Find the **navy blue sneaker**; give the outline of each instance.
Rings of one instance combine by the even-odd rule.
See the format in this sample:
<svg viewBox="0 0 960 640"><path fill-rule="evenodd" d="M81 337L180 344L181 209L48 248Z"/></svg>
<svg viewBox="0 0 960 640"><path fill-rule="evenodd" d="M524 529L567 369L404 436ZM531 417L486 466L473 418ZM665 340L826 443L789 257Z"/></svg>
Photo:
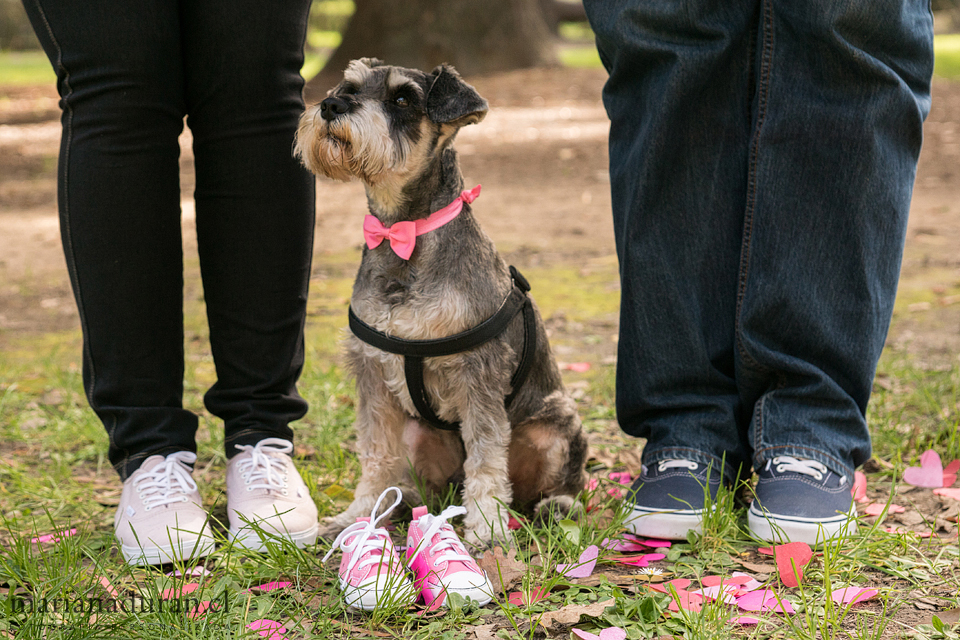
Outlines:
<svg viewBox="0 0 960 640"><path fill-rule="evenodd" d="M625 521L625 527L637 535L650 538L680 540L685 539L690 529L700 533L703 515L705 511L705 488L714 500L721 484L721 473L710 466L685 459L667 459L653 463L650 468L643 464L640 476L635 481L625 503L633 508Z"/></svg>
<svg viewBox="0 0 960 640"><path fill-rule="evenodd" d="M812 545L843 535L851 535L857 531L856 510L851 494L852 482L846 476L838 475L819 462L787 456L778 456L769 461L758 474L754 500L748 511L748 526L756 536L769 542L805 542Z"/></svg>

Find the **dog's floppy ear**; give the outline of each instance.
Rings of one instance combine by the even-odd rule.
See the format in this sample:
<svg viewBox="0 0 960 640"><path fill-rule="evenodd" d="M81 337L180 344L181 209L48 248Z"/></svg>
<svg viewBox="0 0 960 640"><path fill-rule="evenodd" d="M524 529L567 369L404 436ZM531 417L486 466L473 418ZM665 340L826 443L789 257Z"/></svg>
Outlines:
<svg viewBox="0 0 960 640"><path fill-rule="evenodd" d="M488 103L476 91L473 87L464 82L456 71L448 65L440 65L430 73L433 79L426 98L427 113L432 122L462 126L479 122L485 117L488 110Z"/></svg>
<svg viewBox="0 0 960 640"><path fill-rule="evenodd" d="M358 59L363 64L370 68L374 68L385 64L382 60L372 57L363 57Z"/></svg>

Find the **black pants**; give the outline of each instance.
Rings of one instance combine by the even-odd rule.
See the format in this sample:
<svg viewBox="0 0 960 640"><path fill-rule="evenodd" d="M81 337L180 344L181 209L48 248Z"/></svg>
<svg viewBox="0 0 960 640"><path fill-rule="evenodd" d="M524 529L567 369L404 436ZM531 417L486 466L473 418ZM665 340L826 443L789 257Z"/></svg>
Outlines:
<svg viewBox="0 0 960 640"><path fill-rule="evenodd" d="M196 169L196 223L205 300L218 381L204 397L207 408L225 421L227 456L236 452L234 444L253 444L266 437L293 438L288 423L305 415L307 406L295 389L304 358L303 334L314 223L314 181L290 154L302 103L300 75L309 1L117 0L23 0L30 19L56 71L64 116L58 184L62 241L84 333L83 373L87 399L108 430L110 460L124 480L149 455L196 449L197 416L183 409L183 265L181 236L178 138L185 118L193 134Z"/></svg>

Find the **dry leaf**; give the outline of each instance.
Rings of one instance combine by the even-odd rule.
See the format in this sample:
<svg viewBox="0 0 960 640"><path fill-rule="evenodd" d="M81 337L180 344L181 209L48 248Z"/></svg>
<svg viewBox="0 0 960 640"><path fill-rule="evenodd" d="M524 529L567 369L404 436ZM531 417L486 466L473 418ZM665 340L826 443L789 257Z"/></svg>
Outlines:
<svg viewBox="0 0 960 640"><path fill-rule="evenodd" d="M776 572L777 570L775 566L769 564L759 563L753 563L741 560L737 560L737 563L754 573L768 575Z"/></svg>
<svg viewBox="0 0 960 640"><path fill-rule="evenodd" d="M585 605L571 604L554 611L545 612L538 623L548 629L555 622L567 625L576 624L582 615L593 617L597 617L601 615L606 608L615 604L615 599L610 599L602 602Z"/></svg>
<svg viewBox="0 0 960 640"><path fill-rule="evenodd" d="M486 551L477 563L487 574L490 580L495 584L500 584L502 591L507 592L515 581L520 580L527 572L527 566L516 559L517 549L510 549L505 557L502 548L498 546L491 550Z"/></svg>
<svg viewBox="0 0 960 640"><path fill-rule="evenodd" d="M468 627L475 635L476 640L493 640L497 639L495 630L496 624L489 624L483 625Z"/></svg>

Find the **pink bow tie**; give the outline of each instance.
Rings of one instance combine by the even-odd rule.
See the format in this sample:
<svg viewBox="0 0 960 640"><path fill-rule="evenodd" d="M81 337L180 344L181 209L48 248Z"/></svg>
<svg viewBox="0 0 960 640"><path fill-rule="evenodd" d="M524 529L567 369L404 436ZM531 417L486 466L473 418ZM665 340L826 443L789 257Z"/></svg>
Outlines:
<svg viewBox="0 0 960 640"><path fill-rule="evenodd" d="M364 238L369 249L373 249L379 246L384 239L389 239L391 248L399 257L408 261L414 250L417 236L422 235L438 228L457 217L461 211L464 203L472 203L480 194L481 184L472 189L463 191L455 200L445 207L431 214L427 218L414 221L400 221L386 228L374 215L366 215L363 225Z"/></svg>

